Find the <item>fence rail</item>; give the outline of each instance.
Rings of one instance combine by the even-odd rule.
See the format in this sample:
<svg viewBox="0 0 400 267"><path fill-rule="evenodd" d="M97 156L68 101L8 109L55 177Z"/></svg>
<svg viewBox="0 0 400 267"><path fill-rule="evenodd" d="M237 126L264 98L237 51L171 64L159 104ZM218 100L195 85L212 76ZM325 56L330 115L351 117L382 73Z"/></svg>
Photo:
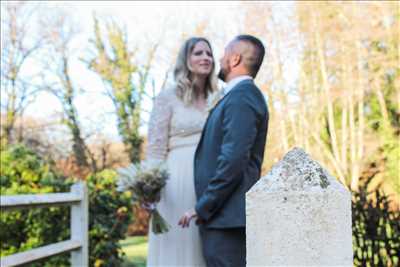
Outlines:
<svg viewBox="0 0 400 267"><path fill-rule="evenodd" d="M71 239L66 241L55 243L49 245L4 257L0 258L0 266L5 267L10 267L30 263L62 253L71 252L71 266L88 266L88 204L88 198L87 189L85 183L81 182L72 185L70 193L57 193L38 195L25 195L1 196L1 208L2 212L18 209L28 208L67 205L71 206L70 226L71 228Z"/></svg>

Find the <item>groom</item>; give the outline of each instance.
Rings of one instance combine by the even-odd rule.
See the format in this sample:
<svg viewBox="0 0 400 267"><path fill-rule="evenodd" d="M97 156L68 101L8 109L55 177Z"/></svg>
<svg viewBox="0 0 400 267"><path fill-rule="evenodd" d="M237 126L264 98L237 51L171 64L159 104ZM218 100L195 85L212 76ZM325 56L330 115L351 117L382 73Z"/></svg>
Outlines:
<svg viewBox="0 0 400 267"><path fill-rule="evenodd" d="M245 229L246 225L245 204L245 194L260 178L268 125L268 109L263 95L253 81L259 70L265 54L265 48L258 38L248 35L240 35L229 43L221 60L221 69L218 77L227 83L223 97L211 111L203 130L202 135L195 154L194 166L195 188L198 201L193 211L187 211L178 223L183 227L188 227L193 218L200 226L203 251L208 267L238 267L246 265L246 240Z"/></svg>

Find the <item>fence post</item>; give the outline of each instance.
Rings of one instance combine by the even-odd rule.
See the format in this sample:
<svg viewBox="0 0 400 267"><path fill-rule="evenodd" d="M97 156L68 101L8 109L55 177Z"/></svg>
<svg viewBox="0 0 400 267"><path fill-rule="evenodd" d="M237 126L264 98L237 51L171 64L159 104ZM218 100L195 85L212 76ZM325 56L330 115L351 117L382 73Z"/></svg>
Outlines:
<svg viewBox="0 0 400 267"><path fill-rule="evenodd" d="M89 224L88 207L88 191L85 182L80 182L75 184L71 188L71 192L80 195L82 200L77 204L71 205L71 215L70 219L71 229L71 240L79 240L83 243L81 249L71 252L71 267L85 267L89 265L88 246L88 228Z"/></svg>

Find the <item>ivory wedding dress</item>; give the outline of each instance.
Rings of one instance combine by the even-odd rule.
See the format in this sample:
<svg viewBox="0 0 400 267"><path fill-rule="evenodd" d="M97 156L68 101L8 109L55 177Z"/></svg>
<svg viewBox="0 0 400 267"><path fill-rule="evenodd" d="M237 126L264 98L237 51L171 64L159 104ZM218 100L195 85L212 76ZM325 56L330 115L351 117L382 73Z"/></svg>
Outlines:
<svg viewBox="0 0 400 267"><path fill-rule="evenodd" d="M170 177L161 195L161 200L157 207L160 213L170 226L169 232L156 235L149 229L149 244L147 262L147 266L175 267L180 266L191 267L206 266L202 253L200 236L198 226L192 221L189 228L181 228L178 224L179 219L189 210L194 208L196 201L193 171L193 163L195 150L200 138L202 129L207 117L207 110L201 111L193 106L186 106L176 95L174 89L168 89L161 92L156 98L150 119L148 131L148 143L146 155L146 159L152 161L161 161L166 162Z"/></svg>

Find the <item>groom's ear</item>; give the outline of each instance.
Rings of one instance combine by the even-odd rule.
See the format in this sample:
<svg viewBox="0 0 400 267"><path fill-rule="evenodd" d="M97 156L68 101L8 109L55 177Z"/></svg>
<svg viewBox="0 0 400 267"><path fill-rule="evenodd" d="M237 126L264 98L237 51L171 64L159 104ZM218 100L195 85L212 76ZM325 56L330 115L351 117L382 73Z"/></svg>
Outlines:
<svg viewBox="0 0 400 267"><path fill-rule="evenodd" d="M236 53L232 54L232 55L230 59L230 62L231 68L238 66L241 62L242 58L240 54Z"/></svg>

